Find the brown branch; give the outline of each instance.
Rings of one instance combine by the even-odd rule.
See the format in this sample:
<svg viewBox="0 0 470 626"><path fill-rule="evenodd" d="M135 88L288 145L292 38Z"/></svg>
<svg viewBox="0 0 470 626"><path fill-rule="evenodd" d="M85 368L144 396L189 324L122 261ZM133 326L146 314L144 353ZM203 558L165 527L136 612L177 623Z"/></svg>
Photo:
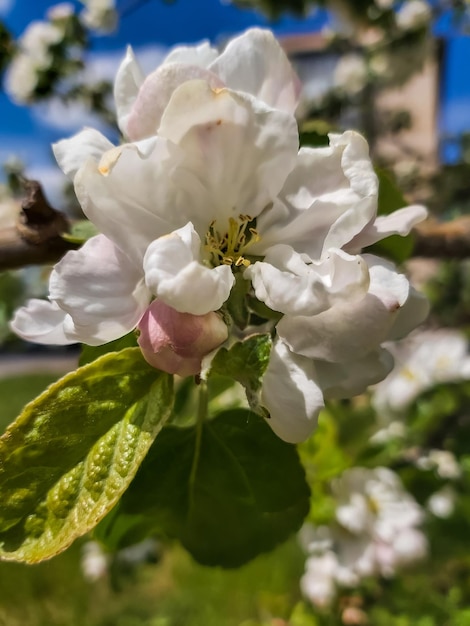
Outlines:
<svg viewBox="0 0 470 626"><path fill-rule="evenodd" d="M463 216L448 222L441 223L436 220L431 219L421 224L414 229L415 239L415 244L413 252L413 257L427 257L439 259L464 259L470 257L470 216Z"/></svg>
<svg viewBox="0 0 470 626"><path fill-rule="evenodd" d="M22 209L15 227L8 228L0 231L0 271L18 268L33 264L45 264L57 262L68 250L77 248L77 246L63 239L62 235L69 231L69 223L64 215L50 206L44 195L40 184L36 181L25 181L26 196L22 202Z"/></svg>

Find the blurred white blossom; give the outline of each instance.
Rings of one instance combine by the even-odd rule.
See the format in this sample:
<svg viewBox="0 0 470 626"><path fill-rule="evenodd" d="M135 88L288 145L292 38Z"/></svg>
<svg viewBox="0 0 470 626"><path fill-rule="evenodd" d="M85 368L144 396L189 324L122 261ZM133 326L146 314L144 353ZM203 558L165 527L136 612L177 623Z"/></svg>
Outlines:
<svg viewBox="0 0 470 626"><path fill-rule="evenodd" d="M427 539L419 528L423 520L423 512L420 506L404 488L398 476L390 470L382 467L371 469L356 467L344 472L340 478L333 482L332 489L336 502L335 522L328 527L316 528L306 549L310 553L301 585L303 593L317 606L325 606L332 602L337 586L348 587L357 586L362 578L376 575L388 577L394 576L399 569L423 558L427 552Z"/></svg>
<svg viewBox="0 0 470 626"><path fill-rule="evenodd" d="M409 0L397 11L396 18L396 25L402 30L414 30L422 27L429 23L432 16L431 8L426 0Z"/></svg>
<svg viewBox="0 0 470 626"><path fill-rule="evenodd" d="M459 330L445 329L434 331L426 331L415 334L400 342L387 345L387 349L393 354L395 361L395 366L392 372L380 383L374 388L372 402L380 418L403 414L407 407L424 391L440 383L470 379L470 356L468 352L468 343L466 338Z"/></svg>
<svg viewBox="0 0 470 626"><path fill-rule="evenodd" d="M81 14L81 18L84 24L91 29L106 32L111 32L116 28L117 22L117 13L115 5L115 0L81 0L85 7Z"/></svg>
<svg viewBox="0 0 470 626"><path fill-rule="evenodd" d="M334 83L336 87L346 94L351 96L361 92L367 83L368 75L368 69L367 64L363 56L357 53L350 53L342 56L338 62L334 72Z"/></svg>
<svg viewBox="0 0 470 626"><path fill-rule="evenodd" d="M445 479L456 479L460 477L462 473L462 470L457 459L453 453L445 450L433 449L426 454L421 456L417 461L417 465L420 469L427 470L435 470L439 477Z"/></svg>
<svg viewBox="0 0 470 626"><path fill-rule="evenodd" d="M55 24L43 21L32 21L18 41L18 51L9 66L6 76L6 90L13 100L19 103L26 103L33 94L37 84L40 72L47 70L52 62L51 47L61 41L64 34L62 29Z"/></svg>
<svg viewBox="0 0 470 626"><path fill-rule="evenodd" d="M457 495L454 489L448 485L447 485L442 488L430 496L427 502L427 507L434 516L445 519L450 518L454 511L457 498Z"/></svg>

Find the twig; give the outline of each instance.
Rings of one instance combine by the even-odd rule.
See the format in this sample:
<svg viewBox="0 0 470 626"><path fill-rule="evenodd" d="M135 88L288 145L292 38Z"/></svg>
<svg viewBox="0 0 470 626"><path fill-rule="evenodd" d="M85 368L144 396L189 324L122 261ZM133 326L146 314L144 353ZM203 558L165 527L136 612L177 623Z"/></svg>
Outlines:
<svg viewBox="0 0 470 626"><path fill-rule="evenodd" d="M44 195L40 184L36 181L25 181L26 196L22 203L22 209L15 227L11 227L0 231L0 271L19 268L32 264L44 264L57 262L69 249L74 249L78 246L63 239L61 235L69 231L69 223L64 215L50 206Z"/></svg>
<svg viewBox="0 0 470 626"><path fill-rule="evenodd" d="M470 216L463 216L448 222L439 223L435 220L428 220L414 229L415 237L415 244L413 252L413 257L425 257L447 259L464 259L470 257Z"/></svg>

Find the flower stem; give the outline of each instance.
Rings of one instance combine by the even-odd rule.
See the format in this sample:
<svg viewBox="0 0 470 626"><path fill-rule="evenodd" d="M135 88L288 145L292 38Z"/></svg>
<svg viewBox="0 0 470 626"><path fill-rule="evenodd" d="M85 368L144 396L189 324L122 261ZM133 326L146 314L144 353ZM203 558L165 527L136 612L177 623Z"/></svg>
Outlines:
<svg viewBox="0 0 470 626"><path fill-rule="evenodd" d="M207 381L201 380L199 387L199 400L196 425L196 434L194 455L189 479L190 501L192 504L193 494L194 483L195 484L201 449L203 428L204 422L207 415L208 407L208 396Z"/></svg>

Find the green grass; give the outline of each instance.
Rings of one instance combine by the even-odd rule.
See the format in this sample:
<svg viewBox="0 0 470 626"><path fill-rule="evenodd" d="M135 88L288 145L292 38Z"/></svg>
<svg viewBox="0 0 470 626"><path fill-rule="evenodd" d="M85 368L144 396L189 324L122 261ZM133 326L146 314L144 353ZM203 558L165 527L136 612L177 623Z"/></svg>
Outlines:
<svg viewBox="0 0 470 626"><path fill-rule="evenodd" d="M0 432L3 432L8 425L19 415L25 405L32 400L43 391L49 385L57 379L57 375L49 373L47 374L30 374L19 377L13 377L0 380Z"/></svg>

